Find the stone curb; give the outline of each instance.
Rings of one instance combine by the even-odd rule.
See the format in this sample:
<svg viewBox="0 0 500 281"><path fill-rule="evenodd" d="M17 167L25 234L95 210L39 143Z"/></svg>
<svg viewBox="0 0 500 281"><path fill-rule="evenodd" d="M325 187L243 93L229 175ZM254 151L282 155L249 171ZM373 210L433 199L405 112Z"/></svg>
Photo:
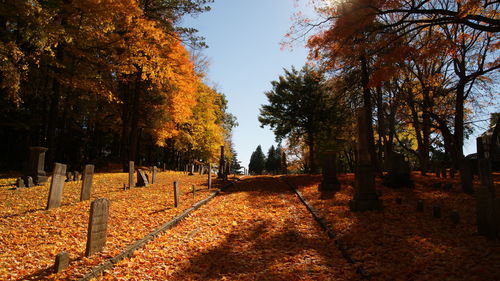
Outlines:
<svg viewBox="0 0 500 281"><path fill-rule="evenodd" d="M101 275L107 270L112 268L116 264L124 259L132 256L135 251L141 248L146 244L167 230L168 230L175 226L191 213L196 210L210 201L215 197L222 191L234 184L234 182L232 182L219 189L215 191L210 195L206 198L201 200L194 204L189 208L185 210L180 214L176 216L168 222L164 224L154 231L150 233L143 238L130 245L123 251L114 257L110 258L103 263L93 268L83 277L77 280L82 281L88 281Z"/></svg>
<svg viewBox="0 0 500 281"><path fill-rule="evenodd" d="M287 184L294 192L298 196L300 200L306 207L313 217L318 223L320 226L326 233L329 238L334 240L334 241L341 253L345 260L351 264L355 264L356 262L347 251L347 247L346 243L342 240L336 237L336 233L329 227L327 222L324 218L320 216L317 210L305 199L300 191L288 181L282 178L280 179ZM368 280L372 278L369 273L360 265L356 267L356 272L362 277L360 278Z"/></svg>

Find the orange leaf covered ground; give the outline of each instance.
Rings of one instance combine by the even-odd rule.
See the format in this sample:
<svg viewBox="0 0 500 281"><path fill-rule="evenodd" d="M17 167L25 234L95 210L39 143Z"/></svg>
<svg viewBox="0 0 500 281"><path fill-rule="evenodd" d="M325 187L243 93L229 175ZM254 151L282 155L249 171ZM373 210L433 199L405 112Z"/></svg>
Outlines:
<svg viewBox="0 0 500 281"><path fill-rule="evenodd" d="M475 197L461 193L458 178L445 180L430 176L424 177L413 173L416 184L414 189L393 190L385 187L377 179L377 190L381 192L385 207L383 211L375 211L355 213L349 211L348 202L352 197L354 191L352 187L354 175L339 175L342 190L336 194L334 199L321 200L317 187L321 180L321 176L288 176L289 181L296 185L306 198L328 222L340 238L346 242L349 248L348 252L371 274L374 280L500 280L500 241L491 241L476 234ZM454 183L453 189L448 191L431 189L434 182L446 182ZM460 214L460 223L456 226L450 221L451 210L458 210ZM435 204L442 207L442 218L432 218L432 208ZM424 213L416 212L416 200L423 200L425 205ZM401 206L394 201L398 197L403 199Z"/></svg>
<svg viewBox="0 0 500 281"><path fill-rule="evenodd" d="M124 173L95 174L91 200L101 197L110 199L110 212L107 241L104 251L88 258L84 257L86 241L90 201L79 202L81 182L65 182L62 205L60 208L45 210L49 188L49 184L25 189L11 190L13 179L3 180L0 195L0 280L61 279L73 279L83 276L91 267L99 264L107 258L117 255L129 245L142 238L193 204L209 195L206 184L207 176L189 176L180 173L164 172L158 174L157 183L146 187L123 190L123 185L128 182L128 174ZM70 253L70 267L65 271L56 275L51 275L55 257L61 250ZM179 208L173 208L173 183L176 179L180 183L181 193L181 201ZM190 189L193 184L198 187L195 200Z"/></svg>
<svg viewBox="0 0 500 281"><path fill-rule="evenodd" d="M299 200L284 183L270 177L248 178L229 188L176 227L169 230L141 250L135 252L134 258L123 260L101 278L104 280L329 280L358 280L355 269L343 259L332 240L328 239Z"/></svg>

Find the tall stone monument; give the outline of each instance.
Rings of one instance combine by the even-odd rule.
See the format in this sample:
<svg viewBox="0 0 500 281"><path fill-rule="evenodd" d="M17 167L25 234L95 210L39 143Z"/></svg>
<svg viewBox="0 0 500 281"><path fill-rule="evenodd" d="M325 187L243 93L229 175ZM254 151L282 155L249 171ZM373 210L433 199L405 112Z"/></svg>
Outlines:
<svg viewBox="0 0 500 281"><path fill-rule="evenodd" d="M354 198L349 203L351 211L355 211L378 210L382 208L382 201L379 199L375 189L375 173L369 149L370 142L369 133L370 133L369 126L371 123L371 113L365 108L358 108L356 113L357 115L357 164L355 172L355 185L354 187L355 191Z"/></svg>
<svg viewBox="0 0 500 281"><path fill-rule="evenodd" d="M39 185L43 183L48 181L48 178L44 170L45 160L45 154L48 149L44 147L29 147L30 152L29 155L29 160L28 165L26 171L26 176L31 176L33 179L35 184Z"/></svg>

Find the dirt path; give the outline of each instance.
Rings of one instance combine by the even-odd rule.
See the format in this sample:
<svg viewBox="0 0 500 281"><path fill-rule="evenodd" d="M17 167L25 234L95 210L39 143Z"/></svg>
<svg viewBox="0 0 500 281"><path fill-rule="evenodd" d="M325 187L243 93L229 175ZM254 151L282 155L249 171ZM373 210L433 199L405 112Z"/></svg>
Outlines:
<svg viewBox="0 0 500 281"><path fill-rule="evenodd" d="M345 261L332 241L328 239L299 200L284 183L270 177L247 179L237 183L184 221L175 228L168 231L136 253L134 257L123 261L100 279L109 280L124 279L133 280L221 280L354 280L358 278L353 267Z"/></svg>

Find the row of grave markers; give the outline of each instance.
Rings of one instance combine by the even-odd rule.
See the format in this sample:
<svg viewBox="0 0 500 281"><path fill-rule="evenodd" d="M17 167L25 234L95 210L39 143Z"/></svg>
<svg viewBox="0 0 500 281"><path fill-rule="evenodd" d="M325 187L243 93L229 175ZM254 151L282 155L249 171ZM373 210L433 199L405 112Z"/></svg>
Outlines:
<svg viewBox="0 0 500 281"><path fill-rule="evenodd" d="M109 200L105 198L99 198L91 202L87 236L87 240L85 252L85 256L88 257L103 250L106 242L109 211ZM69 265L69 254L66 252L61 252L55 257L54 271L57 273L66 269ZM173 184L173 194L174 200L173 204L176 209L180 204L180 197L181 193L179 185L176 180ZM193 197L194 199L196 192L196 188L193 184L191 188L192 189ZM58 172L61 173L61 167L57 167L59 168ZM211 183L207 188L211 189Z"/></svg>
<svg viewBox="0 0 500 281"><path fill-rule="evenodd" d="M477 228L479 234L492 239L500 238L500 198L496 197L491 171L491 161L485 158L481 152L482 138L477 138L478 152L478 167L480 182L479 186L474 192L473 185L473 162L469 159L464 159L461 164L461 176L462 190L467 193L475 193L476 199ZM365 108L357 108L357 141L356 145L357 155L357 164L355 172L354 195L349 204L351 211L357 211L380 210L384 206L375 189L375 171L371 159L372 155L369 150L370 137L371 133L368 126L371 122L370 112ZM333 198L335 192L340 190L340 185L336 175L336 152L330 151L324 154L322 161L323 171L322 181L318 188L321 193L321 199ZM410 172L409 168L399 154L390 155L390 169L388 174L384 179L386 186L398 185L412 188L413 184L409 176ZM446 178L447 172L444 165L439 165L436 169L436 176ZM453 168L450 172L450 177L455 177ZM436 207L436 217L441 210Z"/></svg>

